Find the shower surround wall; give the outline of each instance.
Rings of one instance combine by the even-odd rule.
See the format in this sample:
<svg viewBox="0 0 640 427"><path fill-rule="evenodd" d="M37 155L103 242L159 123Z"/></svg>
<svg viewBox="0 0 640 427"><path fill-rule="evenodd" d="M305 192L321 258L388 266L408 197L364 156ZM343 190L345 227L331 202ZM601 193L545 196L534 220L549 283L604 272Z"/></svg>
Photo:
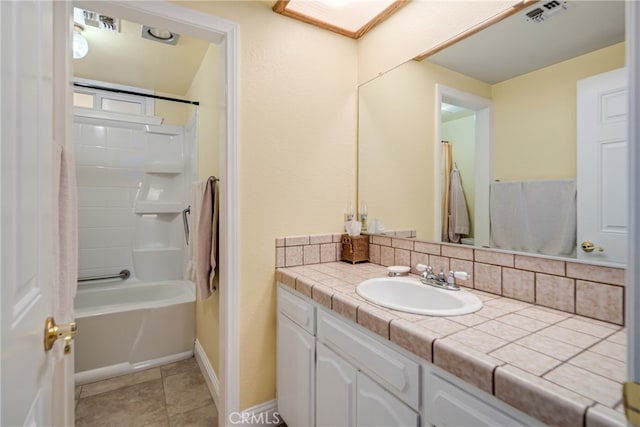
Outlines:
<svg viewBox="0 0 640 427"><path fill-rule="evenodd" d="M181 212L188 204L188 184L192 178L190 160L195 140L193 132L186 132L191 136L185 139L183 127L176 126L160 126L86 117L76 114L74 121L74 136L78 183L79 233L79 277L116 274L125 268L131 270L133 280L147 281L181 279L184 273L184 253L185 241Z"/></svg>

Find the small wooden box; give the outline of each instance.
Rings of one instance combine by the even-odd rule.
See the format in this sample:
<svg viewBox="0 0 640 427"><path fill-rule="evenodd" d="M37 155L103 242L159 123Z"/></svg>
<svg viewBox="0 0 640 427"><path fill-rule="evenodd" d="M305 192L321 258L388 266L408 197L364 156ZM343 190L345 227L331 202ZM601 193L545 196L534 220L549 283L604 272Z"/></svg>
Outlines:
<svg viewBox="0 0 640 427"><path fill-rule="evenodd" d="M342 251L341 260L350 262L354 264L358 262L367 262L369 259L369 235L350 236L347 234L343 234L341 239Z"/></svg>

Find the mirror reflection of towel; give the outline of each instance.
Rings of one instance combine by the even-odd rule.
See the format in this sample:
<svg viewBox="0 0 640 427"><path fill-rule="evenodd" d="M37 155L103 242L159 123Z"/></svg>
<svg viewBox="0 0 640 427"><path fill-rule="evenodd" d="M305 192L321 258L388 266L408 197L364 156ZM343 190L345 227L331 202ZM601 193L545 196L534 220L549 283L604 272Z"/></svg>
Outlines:
<svg viewBox="0 0 640 427"><path fill-rule="evenodd" d="M492 246L497 248L562 256L570 256L575 254L576 242L576 184L573 178L563 180L542 180L498 182L491 183L490 204L491 234Z"/></svg>
<svg viewBox="0 0 640 427"><path fill-rule="evenodd" d="M448 219L449 223L449 227L448 231L449 241L456 243L460 242L461 236L469 234L470 222L463 188L459 171L456 167L451 171L449 206Z"/></svg>

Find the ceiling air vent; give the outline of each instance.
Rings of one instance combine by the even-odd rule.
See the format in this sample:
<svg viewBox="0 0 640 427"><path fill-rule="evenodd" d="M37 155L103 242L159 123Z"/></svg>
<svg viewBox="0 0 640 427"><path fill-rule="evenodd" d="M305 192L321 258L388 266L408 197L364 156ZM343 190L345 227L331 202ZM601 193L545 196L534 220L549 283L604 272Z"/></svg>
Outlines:
<svg viewBox="0 0 640 427"><path fill-rule="evenodd" d="M75 22L84 26L90 26L101 29L115 32L119 32L120 23L118 19L87 10L76 8L74 8L74 22Z"/></svg>
<svg viewBox="0 0 640 427"><path fill-rule="evenodd" d="M541 5L525 13L527 22L540 23L554 15L560 12L567 10L568 6L569 6L567 1L552 0Z"/></svg>

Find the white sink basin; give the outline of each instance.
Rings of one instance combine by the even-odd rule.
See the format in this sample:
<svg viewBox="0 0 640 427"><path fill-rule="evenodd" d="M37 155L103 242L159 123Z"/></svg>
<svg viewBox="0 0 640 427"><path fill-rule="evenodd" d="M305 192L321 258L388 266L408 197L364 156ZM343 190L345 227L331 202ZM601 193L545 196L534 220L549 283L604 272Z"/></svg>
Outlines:
<svg viewBox="0 0 640 427"><path fill-rule="evenodd" d="M386 277L366 280L360 283L356 289L357 293L365 299L378 305L405 312L434 316L452 316L472 313L482 308L482 302L474 295L464 290L454 291L441 289L421 283L419 279L403 277Z"/></svg>

